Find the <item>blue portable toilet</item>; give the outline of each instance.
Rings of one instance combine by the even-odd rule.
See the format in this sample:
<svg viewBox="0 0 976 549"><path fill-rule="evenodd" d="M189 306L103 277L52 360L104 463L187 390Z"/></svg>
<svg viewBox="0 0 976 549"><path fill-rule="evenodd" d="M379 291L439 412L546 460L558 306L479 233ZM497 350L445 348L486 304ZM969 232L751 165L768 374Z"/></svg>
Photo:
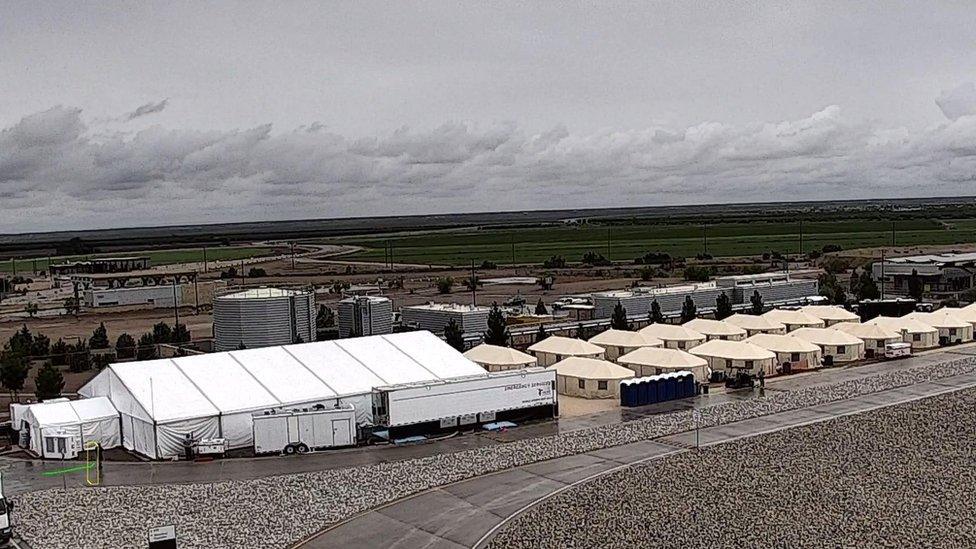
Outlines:
<svg viewBox="0 0 976 549"><path fill-rule="evenodd" d="M637 406L642 406L648 404L648 386L647 382L645 378L639 378L636 380L637 394L637 399L636 397Z"/></svg>
<svg viewBox="0 0 976 549"><path fill-rule="evenodd" d="M630 379L632 380L627 380L627 407L634 407L639 405L639 386L636 380Z"/></svg>
<svg viewBox="0 0 976 549"><path fill-rule="evenodd" d="M686 397L690 397L695 396L695 380L694 375L690 372L685 374L684 385L685 389L684 393Z"/></svg>
<svg viewBox="0 0 976 549"><path fill-rule="evenodd" d="M665 380L665 400L674 400L676 397L677 380L676 380L675 376L668 374Z"/></svg>
<svg viewBox="0 0 976 549"><path fill-rule="evenodd" d="M665 400L664 395L664 383L661 375L651 377L652 381L653 403L662 402Z"/></svg>
<svg viewBox="0 0 976 549"><path fill-rule="evenodd" d="M675 384L675 398L678 399L684 398L686 395L685 391L686 389L684 381L685 381L685 372L677 372L674 374Z"/></svg>
<svg viewBox="0 0 976 549"><path fill-rule="evenodd" d="M621 380L619 383L619 402L622 407L628 406L629 388L629 380Z"/></svg>

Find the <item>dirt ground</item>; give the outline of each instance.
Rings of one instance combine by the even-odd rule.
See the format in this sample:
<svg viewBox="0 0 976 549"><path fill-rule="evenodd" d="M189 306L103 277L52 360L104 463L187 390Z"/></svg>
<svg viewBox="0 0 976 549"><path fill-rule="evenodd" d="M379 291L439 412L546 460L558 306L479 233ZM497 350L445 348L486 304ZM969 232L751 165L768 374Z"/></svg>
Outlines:
<svg viewBox="0 0 976 549"><path fill-rule="evenodd" d="M616 409L620 406L617 399L588 399L563 395L559 395L558 399L559 405L559 416L564 417L583 416Z"/></svg>

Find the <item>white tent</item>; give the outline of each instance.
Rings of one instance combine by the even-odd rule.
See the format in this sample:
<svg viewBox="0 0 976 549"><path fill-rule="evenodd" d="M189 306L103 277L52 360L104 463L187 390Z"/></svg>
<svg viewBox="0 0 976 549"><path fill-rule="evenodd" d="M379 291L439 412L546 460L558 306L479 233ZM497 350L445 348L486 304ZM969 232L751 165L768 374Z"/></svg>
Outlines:
<svg viewBox="0 0 976 549"><path fill-rule="evenodd" d="M711 372L705 359L677 349L650 347L644 347L626 354L618 358L617 362L633 370L638 377L649 376L680 371L691 371L697 380L705 382L709 379Z"/></svg>
<svg viewBox="0 0 976 549"><path fill-rule="evenodd" d="M466 358L430 332L417 331L401 333L138 362L112 364L78 391L86 397L108 396L122 416L122 442L125 448L156 458L181 455L186 434L195 439L220 437L227 440L229 448L247 447L253 443L252 414L274 409L321 404L349 403L355 407L358 421L365 424L372 420L371 392L373 387L487 374L483 368Z"/></svg>
<svg viewBox="0 0 976 549"><path fill-rule="evenodd" d="M487 344L481 344L463 353L465 357L480 365L489 371L501 371L513 369L519 369L537 365L536 357L511 348Z"/></svg>
<svg viewBox="0 0 976 549"><path fill-rule="evenodd" d="M716 339L737 341L745 339L748 336L746 330L733 324L719 320L697 318L689 321L683 324L684 327L689 328L705 335L708 340Z"/></svg>
<svg viewBox="0 0 976 549"><path fill-rule="evenodd" d="M860 338L840 330L828 328L800 328L790 333L795 337L803 339L819 346L822 350L825 363L829 366L828 360L835 362L849 362L859 360L864 357L865 344Z"/></svg>
<svg viewBox="0 0 976 549"><path fill-rule="evenodd" d="M605 354L605 358L609 360L615 360L620 356L636 349L646 347L658 347L663 346L663 342L656 338L645 335L639 332L613 329L609 329L589 339L588 341L603 348Z"/></svg>
<svg viewBox="0 0 976 549"><path fill-rule="evenodd" d="M819 328L825 326L825 322L821 319L804 312L796 310L778 309L773 309L761 315L771 321L780 323L786 326L787 332L804 327L812 327Z"/></svg>
<svg viewBox="0 0 976 549"><path fill-rule="evenodd" d="M550 336L528 347L528 351L538 358L539 366L549 366L568 357L604 358L604 348L580 339L558 336Z"/></svg>
<svg viewBox="0 0 976 549"><path fill-rule="evenodd" d="M557 393L585 398L619 398L619 380L636 377L632 370L605 360L581 357L568 357L547 368L556 371L557 383Z"/></svg>
<svg viewBox="0 0 976 549"><path fill-rule="evenodd" d="M840 323L848 322L859 323L861 318L858 315L847 310L842 307L834 305L811 305L802 307L801 311L824 321L827 327Z"/></svg>
<svg viewBox="0 0 976 549"><path fill-rule="evenodd" d="M904 318L919 321L938 329L939 333L940 342L944 341L947 343L968 342L973 340L973 324L966 320L955 315L954 309L945 308L932 312L915 312L904 315Z"/></svg>
<svg viewBox="0 0 976 549"><path fill-rule="evenodd" d="M766 349L775 354L779 365L789 364L790 370L799 369L817 368L821 366L821 347L803 339L787 334L780 334L760 333L749 337L745 341Z"/></svg>
<svg viewBox="0 0 976 549"><path fill-rule="evenodd" d="M65 399L57 399L24 406L18 414L19 425L14 425L15 429L21 432L22 442L26 440L28 449L39 457L72 459L82 452L85 444L91 442L99 443L104 450L120 446L119 414L107 397L72 401Z"/></svg>
<svg viewBox="0 0 976 549"><path fill-rule="evenodd" d="M735 370L744 370L749 373L758 374L760 370L767 374L775 373L775 354L759 346L742 341L711 340L689 350L690 353L705 359L713 371L723 371L729 374L733 374Z"/></svg>
<svg viewBox="0 0 976 549"><path fill-rule="evenodd" d="M655 323L642 328L639 332L643 335L659 339L664 342L664 346L668 348L688 349L706 341L705 335L690 328L683 326L661 323Z"/></svg>
<svg viewBox="0 0 976 549"><path fill-rule="evenodd" d="M902 341L902 336L900 332L877 324L865 323L842 322L831 326L831 328L843 331L864 341L865 347L865 356L871 357L879 355L883 357L888 344Z"/></svg>
<svg viewBox="0 0 976 549"><path fill-rule="evenodd" d="M901 334L903 342L910 343L915 350L933 348L938 346L939 342L939 330L929 325L922 322L904 317L890 317L880 316L866 322L865 324L870 324L893 330Z"/></svg>
<svg viewBox="0 0 976 549"><path fill-rule="evenodd" d="M770 319L761 315L750 315L737 313L723 320L725 322L737 326L746 330L748 336L752 336L760 333L779 334L785 334L787 330L785 325L779 322Z"/></svg>

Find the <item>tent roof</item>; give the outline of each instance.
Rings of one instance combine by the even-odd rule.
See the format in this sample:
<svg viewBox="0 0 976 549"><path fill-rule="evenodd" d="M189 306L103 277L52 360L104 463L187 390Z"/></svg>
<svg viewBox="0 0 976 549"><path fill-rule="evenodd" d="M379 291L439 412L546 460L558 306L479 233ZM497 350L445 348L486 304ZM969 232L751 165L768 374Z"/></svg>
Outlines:
<svg viewBox="0 0 976 549"><path fill-rule="evenodd" d="M659 339L638 332L613 329L609 329L589 339L589 342L594 344L627 347L645 347L662 346L663 342Z"/></svg>
<svg viewBox="0 0 976 549"><path fill-rule="evenodd" d="M908 313L905 317L923 322L936 328L961 328L972 327L971 323L957 316L948 310L944 309L939 310L927 313L919 312Z"/></svg>
<svg viewBox="0 0 976 549"><path fill-rule="evenodd" d="M751 343L740 341L718 340L710 340L689 350L690 353L700 356L707 356L738 360L758 360L775 359L775 355L768 350Z"/></svg>
<svg viewBox="0 0 976 549"><path fill-rule="evenodd" d="M580 357L570 357L551 365L547 369L556 371L558 375L563 375L587 379L625 379L635 377L634 371L605 360Z"/></svg>
<svg viewBox="0 0 976 549"><path fill-rule="evenodd" d="M901 340L901 335L897 330L877 324L865 323L841 322L830 327L852 335L861 339L882 340L894 339Z"/></svg>
<svg viewBox="0 0 976 549"><path fill-rule="evenodd" d="M504 366L535 364L537 361L536 357L512 348L486 344L481 344L463 353L465 357L477 363Z"/></svg>
<svg viewBox="0 0 976 549"><path fill-rule="evenodd" d="M948 307L941 309L961 319L971 323L976 323L976 307L972 305L960 308Z"/></svg>
<svg viewBox="0 0 976 549"><path fill-rule="evenodd" d="M843 331L829 328L800 328L790 333L795 337L803 339L818 345L863 345L863 340Z"/></svg>
<svg viewBox="0 0 976 549"><path fill-rule="evenodd" d="M52 402L44 402L27 405L26 417L32 416L39 426L70 425L89 422L101 419L118 418L118 413L108 398L100 397L98 398L70 401L59 399Z"/></svg>
<svg viewBox="0 0 976 549"><path fill-rule="evenodd" d="M742 336L746 335L746 331L742 328L724 321L708 319L696 318L683 324L683 326L699 332L706 335L725 336Z"/></svg>
<svg viewBox="0 0 976 549"><path fill-rule="evenodd" d="M114 375L148 416L160 422L260 409L368 393L375 387L402 383L430 381L486 374L484 369L466 358L430 332L418 331L275 347L270 347L148 361L112 364L78 391L90 397L103 376Z"/></svg>
<svg viewBox="0 0 976 549"><path fill-rule="evenodd" d="M668 368L687 368L707 366L707 361L702 358L681 350L668 348L648 347L643 347L622 355L616 360L622 364L631 364L644 366Z"/></svg>
<svg viewBox="0 0 976 549"><path fill-rule="evenodd" d="M860 321L860 317L856 314L849 311L839 306L829 305L810 305L801 307L801 311L820 319L834 321Z"/></svg>
<svg viewBox="0 0 976 549"><path fill-rule="evenodd" d="M937 333L938 329L924 322L912 318L902 317L890 317L880 316L866 322L866 324L874 324L901 332L903 329L909 333Z"/></svg>
<svg viewBox="0 0 976 549"><path fill-rule="evenodd" d="M749 337L744 341L756 345L773 352L790 353L805 353L816 352L820 350L818 346L810 342L792 335L770 334L760 333Z"/></svg>
<svg viewBox="0 0 976 549"><path fill-rule="evenodd" d="M528 350L532 352L540 352L567 356L588 355L598 355L602 356L604 349L592 343L579 339L560 336L551 336L530 346Z"/></svg>
<svg viewBox="0 0 976 549"><path fill-rule="evenodd" d="M683 326L661 323L655 323L642 328L639 333L662 340L681 341L701 341L706 339L705 335L690 328Z"/></svg>
<svg viewBox="0 0 976 549"><path fill-rule="evenodd" d="M737 313L723 320L725 322L749 330L785 330L786 326L784 324L762 315L750 315Z"/></svg>
<svg viewBox="0 0 976 549"><path fill-rule="evenodd" d="M816 317L802 311L781 309L772 309L762 315L770 320L784 324L809 326L816 327L823 327L825 323L822 319Z"/></svg>

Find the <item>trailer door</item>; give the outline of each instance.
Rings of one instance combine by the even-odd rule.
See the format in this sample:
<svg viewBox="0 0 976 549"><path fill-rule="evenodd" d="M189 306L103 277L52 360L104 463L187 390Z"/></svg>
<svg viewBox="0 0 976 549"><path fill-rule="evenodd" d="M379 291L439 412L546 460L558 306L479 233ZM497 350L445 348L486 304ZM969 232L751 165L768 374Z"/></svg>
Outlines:
<svg viewBox="0 0 976 549"><path fill-rule="evenodd" d="M287 421L288 443L292 444L300 442L299 429L299 419L296 415L292 415L287 417Z"/></svg>
<svg viewBox="0 0 976 549"><path fill-rule="evenodd" d="M352 444L350 433L350 421L347 419L342 419L340 420L332 420L333 442L333 446L347 446Z"/></svg>
<svg viewBox="0 0 976 549"><path fill-rule="evenodd" d="M314 414L302 414L298 416L299 434L300 441L305 443L308 446L312 447L316 446L315 442L313 422L314 422Z"/></svg>

